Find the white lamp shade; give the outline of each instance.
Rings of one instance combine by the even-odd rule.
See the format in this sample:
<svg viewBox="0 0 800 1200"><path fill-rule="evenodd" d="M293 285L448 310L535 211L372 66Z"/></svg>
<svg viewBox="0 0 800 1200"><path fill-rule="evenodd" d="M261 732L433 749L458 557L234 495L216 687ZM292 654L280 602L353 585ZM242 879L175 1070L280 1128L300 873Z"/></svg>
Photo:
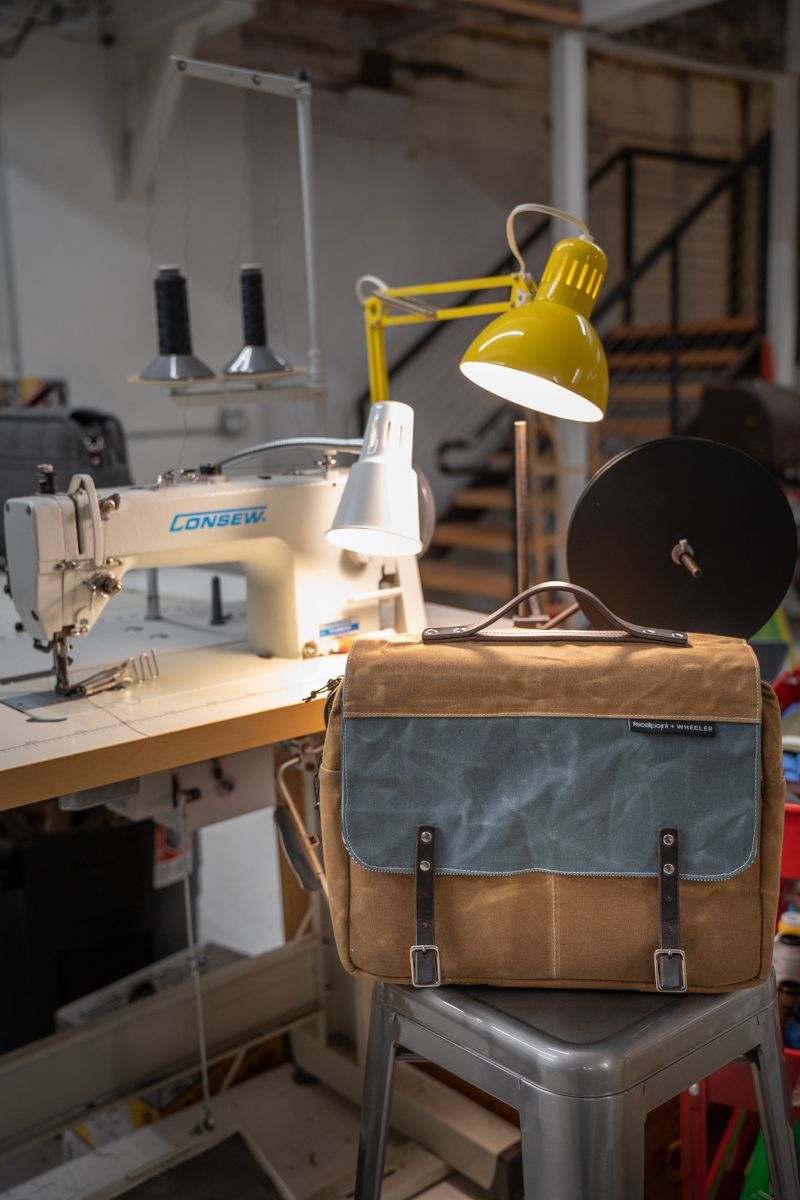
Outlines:
<svg viewBox="0 0 800 1200"><path fill-rule="evenodd" d="M367 556L400 557L419 554L423 548L420 536L418 486L412 463L414 413L410 406L397 402L387 401L374 404L371 409L360 456L352 468L332 526L325 536L335 545Z"/></svg>

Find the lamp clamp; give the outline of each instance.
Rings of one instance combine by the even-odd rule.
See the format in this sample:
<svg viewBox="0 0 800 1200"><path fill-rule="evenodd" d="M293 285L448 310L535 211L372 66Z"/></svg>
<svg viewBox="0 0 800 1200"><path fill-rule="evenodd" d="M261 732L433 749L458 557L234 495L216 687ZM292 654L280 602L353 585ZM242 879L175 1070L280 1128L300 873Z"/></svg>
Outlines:
<svg viewBox="0 0 800 1200"><path fill-rule="evenodd" d="M515 274L511 300L511 306L516 308L533 300L536 290L536 286L535 282L530 274L525 272Z"/></svg>

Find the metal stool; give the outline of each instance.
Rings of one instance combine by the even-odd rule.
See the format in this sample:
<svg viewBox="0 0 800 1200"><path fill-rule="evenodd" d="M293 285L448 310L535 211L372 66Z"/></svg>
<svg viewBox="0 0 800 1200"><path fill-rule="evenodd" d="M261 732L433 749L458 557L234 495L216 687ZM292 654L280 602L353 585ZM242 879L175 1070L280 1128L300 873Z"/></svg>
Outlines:
<svg viewBox="0 0 800 1200"><path fill-rule="evenodd" d="M758 987L724 995L683 995L449 987L417 989L406 986L379 984L374 989L365 1075L355 1200L379 1200L395 1060L399 1048L436 1064L514 1107L520 1114L524 1190L527 1200L629 1200L644 1197L644 1126L646 1113L740 1055L751 1061L774 1193L778 1200L800 1200L800 1184L775 998L773 978Z"/></svg>

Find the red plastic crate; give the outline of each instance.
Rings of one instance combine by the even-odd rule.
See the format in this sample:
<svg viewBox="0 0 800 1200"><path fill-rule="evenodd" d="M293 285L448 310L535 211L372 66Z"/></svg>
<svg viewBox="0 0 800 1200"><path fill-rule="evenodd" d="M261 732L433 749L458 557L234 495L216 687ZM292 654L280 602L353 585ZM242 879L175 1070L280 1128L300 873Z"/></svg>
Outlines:
<svg viewBox="0 0 800 1200"><path fill-rule="evenodd" d="M746 1063L734 1062L715 1072L707 1079L707 1098L709 1102L715 1102L752 1111L757 1111L756 1097L752 1081L751 1067ZM800 1051L784 1048L786 1071L791 1095L800 1076ZM795 1119L800 1119L800 1105L796 1105L794 1109Z"/></svg>
<svg viewBox="0 0 800 1200"><path fill-rule="evenodd" d="M781 865L781 878L800 879L800 804L788 803L785 806L785 815L784 832Z"/></svg>
<svg viewBox="0 0 800 1200"><path fill-rule="evenodd" d="M710 1076L707 1081L707 1097L709 1101L721 1103L753 1111L757 1108L750 1067L745 1063L732 1063ZM785 818L781 865L781 878L786 879L800 879L800 804L786 803L785 808ZM800 1077L800 1051L784 1048L787 1074L791 1095ZM800 1104L794 1110L796 1119L800 1119Z"/></svg>

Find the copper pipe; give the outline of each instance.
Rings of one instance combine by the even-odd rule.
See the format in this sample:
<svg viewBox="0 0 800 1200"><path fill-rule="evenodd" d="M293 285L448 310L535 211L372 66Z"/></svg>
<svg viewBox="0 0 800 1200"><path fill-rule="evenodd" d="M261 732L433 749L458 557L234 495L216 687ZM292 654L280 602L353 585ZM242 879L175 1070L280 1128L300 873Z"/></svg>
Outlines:
<svg viewBox="0 0 800 1200"><path fill-rule="evenodd" d="M285 781L284 777L288 769L302 766L302 758L297 754L280 765L275 774L275 778L278 794L281 802L288 812L304 847L310 865L319 882L324 895L328 898L328 887L325 871L317 852L318 840L309 835L304 822Z"/></svg>
<svg viewBox="0 0 800 1200"><path fill-rule="evenodd" d="M516 584L516 593L520 594L530 587L529 506L528 419L514 421L515 508ZM530 616L533 610L529 599L522 602L518 609L518 615L523 618Z"/></svg>
<svg viewBox="0 0 800 1200"><path fill-rule="evenodd" d="M542 628L547 629L551 629L556 627L561 624L579 611L580 607L579 603L572 603L557 613L546 621Z"/></svg>

